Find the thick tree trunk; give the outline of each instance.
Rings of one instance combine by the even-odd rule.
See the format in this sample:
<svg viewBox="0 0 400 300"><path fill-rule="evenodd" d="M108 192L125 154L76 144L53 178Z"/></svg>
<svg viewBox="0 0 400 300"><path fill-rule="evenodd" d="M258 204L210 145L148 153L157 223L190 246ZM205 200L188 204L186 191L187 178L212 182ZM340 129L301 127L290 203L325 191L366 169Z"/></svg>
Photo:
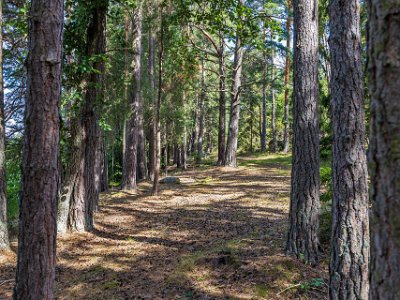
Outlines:
<svg viewBox="0 0 400 300"><path fill-rule="evenodd" d="M7 208L6 185L6 179L5 168L6 164L5 151L5 131L4 108L4 100L3 77L3 66L2 68L3 60L2 47L3 43L2 26L2 2L0 2L0 251L9 249L9 240L7 220Z"/></svg>
<svg viewBox="0 0 400 300"><path fill-rule="evenodd" d="M399 59L400 47L400 22L399 5L397 1L384 1L373 0L369 1L370 9L369 34L369 75L371 96L371 131L370 160L372 187L371 195L372 205L371 232L372 236L371 259L371 275L370 298L374 300L400 299L400 228L399 224L400 206L400 91L400 63Z"/></svg>
<svg viewBox="0 0 400 300"><path fill-rule="evenodd" d="M272 142L272 152L274 153L277 151L278 147L277 143L276 124L276 115L275 86L275 69L274 61L275 57L273 42L273 37L272 28L271 30L271 54L271 120Z"/></svg>
<svg viewBox="0 0 400 300"><path fill-rule="evenodd" d="M156 106L155 127L155 151L156 149L154 172L154 179L152 193L154 195L158 195L159 191L159 183L161 163L161 118L160 114L161 110L162 88L163 84L163 71L164 49L164 42L163 13L161 7L160 16L160 39L159 62L158 87L158 93Z"/></svg>
<svg viewBox="0 0 400 300"><path fill-rule="evenodd" d="M85 98L78 127L79 140L83 143L82 148L82 155L78 164L79 168L76 176L70 207L68 219L68 226L70 231L85 231L92 230L94 225L93 220L93 211L98 203L99 195L99 182L96 178L100 177L99 173L100 171L98 160L100 136L100 129L98 123L98 113L96 107L100 100L102 92L100 87L104 70L104 62L100 59L94 62L93 67L97 71L92 73L87 76ZM104 54L106 45L106 23L107 3L102 1L102 5L98 5L91 7L91 18L87 28L86 55L92 57Z"/></svg>
<svg viewBox="0 0 400 300"><path fill-rule="evenodd" d="M149 141L149 158L148 171L150 180L154 180L154 168L156 157L155 138L154 138L156 130L155 129L155 116L154 111L156 94L155 93L155 76L154 72L155 68L155 52L154 48L155 40L153 32L150 26L148 34L148 46L149 64L148 68L150 85L150 98L151 96L150 102L151 108L150 112L149 133L150 136Z"/></svg>
<svg viewBox="0 0 400 300"><path fill-rule="evenodd" d="M285 70L285 84L284 107L284 121L283 119L284 127L284 139L283 143L284 145L283 152L286 153L289 151L289 127L290 129L289 122L289 88L290 66L290 58L291 36L291 20L290 16L291 6L291 0L287 0L287 17L286 26L287 36L286 47Z"/></svg>
<svg viewBox="0 0 400 300"><path fill-rule="evenodd" d="M329 5L330 21L330 38L329 42L331 55L332 71L330 86L331 92L333 136L333 190L332 213L333 220L332 227L330 273L330 299L368 299L369 233L367 169L365 145L365 122L362 62L360 40L360 5L358 0L354 0L343 2L339 0L331 0Z"/></svg>
<svg viewBox="0 0 400 300"><path fill-rule="evenodd" d="M292 169L291 197L289 221L290 224L286 248L286 252L293 255L307 263L313 265L318 262L320 245L318 237L319 223L319 210L320 206L319 197L320 189L319 166L319 136L318 103L318 74L317 70L318 58L318 7L317 1L297 0L294 3L294 48L294 119L293 130L294 131Z"/></svg>
<svg viewBox="0 0 400 300"><path fill-rule="evenodd" d="M22 178L22 189L20 203L18 254L16 281L13 298L17 300L36 299L53 300L54 296L56 251L56 233L57 199L60 181L59 144L60 137L59 130L59 116L61 88L62 38L63 34L64 4L61 0L48 1L40 0L32 0L29 15L29 36L27 66L27 89L24 146Z"/></svg>
<svg viewBox="0 0 400 300"><path fill-rule="evenodd" d="M267 151L267 96L267 27L266 20L264 17L263 22L263 89L262 110L262 117L261 142L261 151L263 152Z"/></svg>
<svg viewBox="0 0 400 300"><path fill-rule="evenodd" d="M205 63L203 58L202 63L201 70L202 74L201 87L202 91L201 92L199 104L199 129L197 143L197 152L196 163L199 164L201 163L203 156L203 151L204 129L205 108L206 94L206 76Z"/></svg>
<svg viewBox="0 0 400 300"><path fill-rule="evenodd" d="M218 54L219 70L219 112L218 135L218 156L217 165L222 166L225 158L226 140L226 112L225 81L225 72L224 49L224 40L220 33L220 45Z"/></svg>
<svg viewBox="0 0 400 300"><path fill-rule="evenodd" d="M134 26L136 34L135 36L134 55L134 60L135 68L134 72L135 90L135 97L137 98L138 108L137 121L138 132L137 139L138 137L137 148L137 178L139 181L148 179L147 178L146 147L146 140L144 132L143 115L144 117L143 99L141 91L141 73L142 69L141 67L142 45L142 3L141 0L138 4L138 8L135 14Z"/></svg>
<svg viewBox="0 0 400 300"><path fill-rule="evenodd" d="M224 165L226 166L237 167L237 157L238 135L239 126L240 110L240 96L241 80L243 63L243 59L244 49L242 43L242 39L239 33L237 33L236 40L233 70L234 68L233 77L232 96L231 101L230 118L228 135L227 144L225 155Z"/></svg>
<svg viewBox="0 0 400 300"><path fill-rule="evenodd" d="M84 203L74 203L79 199L84 201L84 196L79 194L79 190L77 185L81 163L83 159L84 148L83 139L83 130L79 118L72 118L70 122L70 127L72 139L70 143L68 166L62 187L58 203L57 230L59 234L65 234L70 227L69 217L73 215L84 215ZM79 209L79 212L72 212L70 207L74 205L74 209ZM82 224L82 230L84 229L83 222ZM81 207L83 211L80 211Z"/></svg>

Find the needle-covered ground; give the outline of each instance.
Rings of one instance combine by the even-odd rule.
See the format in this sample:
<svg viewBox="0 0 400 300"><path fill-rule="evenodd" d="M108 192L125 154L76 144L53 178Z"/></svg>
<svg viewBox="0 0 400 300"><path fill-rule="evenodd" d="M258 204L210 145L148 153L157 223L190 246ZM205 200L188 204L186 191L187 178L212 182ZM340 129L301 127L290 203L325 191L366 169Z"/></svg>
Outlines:
<svg viewBox="0 0 400 300"><path fill-rule="evenodd" d="M91 233L72 234L58 239L58 249L56 294L58 299L272 299L326 299L326 271L324 266L312 268L284 255L283 251L286 237L290 184L290 158L283 156L247 156L241 158L239 169L219 168L208 165L173 174L181 179L181 184L161 185L162 191L160 196L150 196L150 184L142 183L136 195L117 191L102 195L101 209L96 215L96 231ZM7 299L11 297L15 267L15 253L4 256L0 268L0 299Z"/></svg>

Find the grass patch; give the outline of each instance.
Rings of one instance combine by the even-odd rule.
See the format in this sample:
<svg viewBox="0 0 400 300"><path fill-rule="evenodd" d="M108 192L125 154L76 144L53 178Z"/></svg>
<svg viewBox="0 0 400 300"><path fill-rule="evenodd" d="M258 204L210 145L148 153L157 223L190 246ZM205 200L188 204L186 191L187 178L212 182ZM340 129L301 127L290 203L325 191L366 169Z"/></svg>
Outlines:
<svg viewBox="0 0 400 300"><path fill-rule="evenodd" d="M239 159L239 165L242 166L249 167L253 167L269 165L276 165L285 166L287 167L291 165L292 160L291 155L287 154L273 154L257 153L252 155L245 158L241 157Z"/></svg>
<svg viewBox="0 0 400 300"><path fill-rule="evenodd" d="M267 286L263 284L257 284L254 289L255 289L255 292L256 296L262 299L265 299L268 295L268 293L269 291Z"/></svg>
<svg viewBox="0 0 400 300"><path fill-rule="evenodd" d="M112 280L114 281L105 282L103 285L103 289L107 290L114 289L118 288L121 284L122 283L116 280Z"/></svg>

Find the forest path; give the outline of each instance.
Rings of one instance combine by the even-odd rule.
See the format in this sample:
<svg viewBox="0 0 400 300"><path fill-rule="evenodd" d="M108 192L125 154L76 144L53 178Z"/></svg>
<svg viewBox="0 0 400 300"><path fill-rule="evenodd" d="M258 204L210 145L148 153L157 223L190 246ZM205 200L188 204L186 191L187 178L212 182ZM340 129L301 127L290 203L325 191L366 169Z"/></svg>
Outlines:
<svg viewBox="0 0 400 300"><path fill-rule="evenodd" d="M325 299L326 287L321 281L326 277L326 269L308 267L283 255L289 205L290 175L289 158L284 156L254 156L240 158L240 168L219 168L208 165L182 172L175 172L174 176L181 178L181 184L162 184L161 196L150 196L151 186L147 183L142 183L137 194L133 195L117 191L102 196L101 209L96 215L96 231L92 233L75 234L59 238L57 277L57 299L272 299ZM3 282L14 277L15 256L11 257L0 266L0 299L7 299L11 296L12 282Z"/></svg>

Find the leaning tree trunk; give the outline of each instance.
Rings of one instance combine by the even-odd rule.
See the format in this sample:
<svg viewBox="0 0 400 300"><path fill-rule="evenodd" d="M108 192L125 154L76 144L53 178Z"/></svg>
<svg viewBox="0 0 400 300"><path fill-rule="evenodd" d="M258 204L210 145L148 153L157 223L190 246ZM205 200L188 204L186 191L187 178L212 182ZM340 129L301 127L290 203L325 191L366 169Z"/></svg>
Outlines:
<svg viewBox="0 0 400 300"><path fill-rule="evenodd" d="M240 92L244 50L242 43L242 39L239 32L238 34L237 32L234 58L233 73L233 79L232 94L230 114L230 118L228 134L227 145L225 155L224 166L237 167L237 157L238 135L239 128L240 106Z"/></svg>
<svg viewBox="0 0 400 300"><path fill-rule="evenodd" d="M263 42L264 40L263 47L263 87L262 94L263 92L262 107L262 119L261 136L260 141L261 139L261 151L263 152L267 151L267 116L267 25L266 20L264 17L263 24Z"/></svg>
<svg viewBox="0 0 400 300"><path fill-rule="evenodd" d="M219 73L219 112L218 135L218 156L217 165L222 166L225 158L226 138L226 106L225 87L226 89L225 80L225 72L224 49L224 40L220 32L220 44L218 53Z"/></svg>
<svg viewBox="0 0 400 300"><path fill-rule="evenodd" d="M331 0L329 5L330 23L330 45L332 73L330 85L331 93L333 136L333 158L332 171L333 175L332 226L330 272L330 299L368 299L369 233L367 169L365 145L365 122L363 84L362 59L360 41L360 5L358 0L345 1Z"/></svg>
<svg viewBox="0 0 400 300"><path fill-rule="evenodd" d="M287 36L286 47L285 70L285 84L284 107L284 121L283 119L284 127L284 140L283 144L284 144L283 152L286 153L289 151L289 87L290 65L290 58L291 36L291 20L290 16L291 6L291 0L287 0L287 17L286 26Z"/></svg>
<svg viewBox="0 0 400 300"><path fill-rule="evenodd" d="M3 61L2 48L3 43L2 28L2 2L0 2L0 251L3 250L9 249L9 241L7 221L7 206L6 187L5 164L5 131L4 108L4 101L3 78L3 70L2 65Z"/></svg>
<svg viewBox="0 0 400 300"><path fill-rule="evenodd" d="M372 189L371 193L372 205L371 232L372 236L371 259L371 275L370 298L374 300L400 299L400 228L399 224L400 206L400 82L400 62L399 58L400 48L400 21L399 6L397 1L384 1L373 0L369 1L370 9L369 34L369 77L371 89L371 135L370 158Z"/></svg>
<svg viewBox="0 0 400 300"><path fill-rule="evenodd" d="M138 137L137 148L137 180L147 180L146 148L146 140L144 132L144 118L143 98L141 92L141 70L142 42L142 5L141 1L138 5L138 8L135 14L135 30L136 34L135 36L134 57L135 71L134 69L135 90L135 94L137 99L138 107L137 122L138 132L137 139Z"/></svg>
<svg viewBox="0 0 400 300"><path fill-rule="evenodd" d="M202 61L201 71L202 73L201 87L202 91L201 92L199 104L199 129L197 143L197 152L196 163L199 164L201 163L203 156L203 151L204 129L205 108L206 92L206 72L204 58Z"/></svg>
<svg viewBox="0 0 400 300"><path fill-rule="evenodd" d="M294 6L294 90L293 109L294 119L293 130L294 134L293 145L291 196L289 222L290 224L286 248L286 252L293 255L307 263L313 265L318 262L320 245L318 237L320 204L319 199L320 186L319 169L319 135L318 102L318 10L317 1L297 0L293 2Z"/></svg>
<svg viewBox="0 0 400 300"><path fill-rule="evenodd" d="M76 177L69 211L68 222L68 229L71 231L87 231L92 230L94 226L93 219L93 212L98 202L99 194L99 184L98 179L100 170L98 162L100 135L100 129L98 123L98 113L96 107L102 95L102 92L100 87L104 70L104 64L103 60L98 58L93 64L93 69L97 71L88 74L86 81L86 88L84 102L78 127L78 134L80 135L82 155L78 163L79 166ZM105 54L106 38L105 32L106 26L107 2L100 2L103 4L91 7L91 18L87 30L86 51L85 55L88 57L95 57Z"/></svg>
<svg viewBox="0 0 400 300"><path fill-rule="evenodd" d="M22 178L22 191L20 197L20 208L18 254L16 280L13 298L22 300L31 299L41 299L50 300L54 298L56 251L56 231L57 199L60 181L59 144L60 139L59 126L59 115L61 91L62 42L64 13L64 3L60 0L49 1L41 0L32 0L30 9L28 54L27 63L27 90Z"/></svg>

